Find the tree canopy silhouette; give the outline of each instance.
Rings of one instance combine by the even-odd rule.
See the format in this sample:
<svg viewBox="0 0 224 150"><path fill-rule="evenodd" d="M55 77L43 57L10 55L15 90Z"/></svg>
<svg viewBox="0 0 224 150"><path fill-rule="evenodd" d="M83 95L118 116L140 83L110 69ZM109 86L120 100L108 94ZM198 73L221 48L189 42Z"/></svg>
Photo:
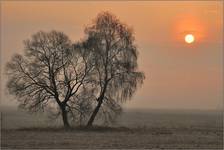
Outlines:
<svg viewBox="0 0 224 150"><path fill-rule="evenodd" d="M112 14L108 12L101 12L97 17L91 25L85 29L85 33L87 37L86 41L84 41L83 46L93 54L93 58L95 74L94 79L96 82L96 98L97 104L94 109L92 113L88 122L87 126L92 126L94 120L97 114L100 109L102 104L107 103L111 103L116 104L120 102L123 102L130 98L136 90L138 86L142 84L144 79L144 73L137 71L137 60L138 52L136 47L134 43L134 38L132 29L125 24L119 21L117 17Z"/></svg>
<svg viewBox="0 0 224 150"><path fill-rule="evenodd" d="M71 119L83 124L91 127L97 116L106 122L111 122L122 110L121 104L132 97L137 88L143 83L144 78L144 73L138 71L137 63L138 53L136 46L132 29L122 22L115 16L108 12L102 12L97 17L92 24L85 28L85 39L80 42L72 43L70 39L64 33L56 31L46 32L41 31L36 33L29 39L24 42L24 47L25 55L18 54L14 55L12 59L6 66L6 72L8 76L8 80L7 85L9 92L17 98L21 107L32 112L43 110L50 110L58 116L62 116L63 123L65 128L70 128Z"/></svg>
<svg viewBox="0 0 224 150"><path fill-rule="evenodd" d="M84 84L88 82L87 74L90 72L92 67L90 62L90 58L89 54L73 45L69 39L64 33L55 31L47 32L42 32L42 31L33 35L31 39L24 41L25 49L25 57L17 53L7 65L7 74L9 78L7 85L9 92L17 97L21 107L30 111L37 111L41 109L45 109L47 107L57 105L59 109L59 113L61 113L64 125L66 128L70 126L68 119L68 111L73 115L72 110L75 110L79 108L74 107L80 94L86 93L89 96L88 92L85 87ZM82 96L83 100L85 98Z"/></svg>

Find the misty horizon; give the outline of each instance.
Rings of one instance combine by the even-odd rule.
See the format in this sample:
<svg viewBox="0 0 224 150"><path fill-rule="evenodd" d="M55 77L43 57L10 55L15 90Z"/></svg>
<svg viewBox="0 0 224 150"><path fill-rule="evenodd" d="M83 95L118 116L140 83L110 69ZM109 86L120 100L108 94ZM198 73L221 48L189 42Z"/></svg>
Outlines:
<svg viewBox="0 0 224 150"><path fill-rule="evenodd" d="M65 32L73 41L77 41L83 38L83 30L86 25L90 23L94 16L102 10L106 11L110 11L116 15L123 21L129 24L134 30L136 41L139 51L138 66L145 74L146 78L143 85L138 90L130 100L122 105L126 108L153 108L158 109L162 108L167 109L221 109L223 104L222 67L222 21L221 13L222 7L221 2L174 2L170 5L168 13L163 14L158 12L166 11L166 2L159 4L159 2L142 2L140 5L135 2L126 3L124 2L104 2L100 3L96 2L90 2L92 8L88 8L85 2L69 2L63 3L59 2L52 4L49 2L30 3L16 2L12 3L2 2L2 17L1 15L2 22L1 31L2 29L1 50L1 87L1 105L16 105L14 98L7 94L5 87L5 79L7 78L4 74L5 62L9 61L14 53L22 53L23 47L23 41L30 37L34 33L41 30L48 31L54 29ZM191 45L185 45L184 40L183 33L195 30L195 42ZM65 8L61 15L57 11L60 6L60 9ZM87 9L90 11L84 13L82 11ZM151 13L145 13L148 9ZM32 11L36 12L32 15L30 15ZM122 9L125 4L126 9ZM181 9L175 6L181 6ZM81 17L80 13L84 14Z"/></svg>
<svg viewBox="0 0 224 150"><path fill-rule="evenodd" d="M223 83L223 1L70 1L6 1L1 1L0 29L1 27L0 56L1 69L0 76L0 110L1 142L0 147L4 149L223 149L223 110L224 106Z"/></svg>

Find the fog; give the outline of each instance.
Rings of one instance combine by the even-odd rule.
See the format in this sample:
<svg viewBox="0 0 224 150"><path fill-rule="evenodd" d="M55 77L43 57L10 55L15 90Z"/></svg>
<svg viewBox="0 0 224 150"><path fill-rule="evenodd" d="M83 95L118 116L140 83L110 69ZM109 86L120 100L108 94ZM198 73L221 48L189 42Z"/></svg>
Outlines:
<svg viewBox="0 0 224 150"><path fill-rule="evenodd" d="M124 108L138 108L142 109L155 108L178 109L216 109L222 107L223 91L222 40L223 26L222 13L223 11L222 2L212 2L208 1L204 2L166 2L162 3L149 1L145 2L87 2L51 2L7 2L1 2L1 105L17 106L16 99L8 94L5 88L7 77L4 73L4 69L5 65L15 53L23 53L23 40L27 39L33 34L40 30L49 31L53 29L62 31L68 35L74 42L83 38L84 27L92 22L92 21L100 11L109 11L116 15L119 19L129 25L134 29L136 41L139 52L138 65L139 63L139 69L145 73L146 78L142 87L138 89L134 96L129 101L124 104ZM192 45L187 45L184 41L184 33L194 32L196 40Z"/></svg>

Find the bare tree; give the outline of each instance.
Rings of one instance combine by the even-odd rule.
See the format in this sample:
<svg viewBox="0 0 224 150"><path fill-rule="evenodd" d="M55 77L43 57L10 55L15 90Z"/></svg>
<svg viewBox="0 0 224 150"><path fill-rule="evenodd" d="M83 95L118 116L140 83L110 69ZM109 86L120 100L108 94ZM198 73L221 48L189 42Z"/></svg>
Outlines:
<svg viewBox="0 0 224 150"><path fill-rule="evenodd" d="M78 45L73 45L69 39L64 33L55 31L45 32L40 31L32 36L32 38L24 42L25 48L25 56L16 54L8 64L6 68L8 77L9 77L7 85L10 93L16 96L22 108L33 112L45 109L45 108L58 106L54 109L60 111L56 114L61 114L65 129L71 126L68 119L68 114L75 115L73 112L79 110L77 103L79 95L90 92L89 97L93 91L91 88L86 88L90 82L88 75L93 67L89 61L92 59L89 52L81 50Z"/></svg>
<svg viewBox="0 0 224 150"><path fill-rule="evenodd" d="M83 47L91 52L93 56L95 74L94 75L94 79L96 86L95 94L96 96L96 104L94 109L88 121L87 126L92 126L94 120L102 105L112 105L108 108L112 108L119 105L118 102L123 102L130 98L136 90L138 86L142 84L144 79L144 73L137 71L137 49L134 43L134 38L132 29L123 23L119 21L117 17L107 12L101 12L94 21L93 24L86 28L85 31L87 38L85 42L83 43Z"/></svg>

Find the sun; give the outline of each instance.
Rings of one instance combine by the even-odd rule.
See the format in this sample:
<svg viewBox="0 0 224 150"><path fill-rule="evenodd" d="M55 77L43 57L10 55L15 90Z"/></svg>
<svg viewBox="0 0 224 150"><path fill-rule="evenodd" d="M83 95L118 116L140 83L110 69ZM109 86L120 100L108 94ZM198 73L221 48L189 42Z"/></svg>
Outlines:
<svg viewBox="0 0 224 150"><path fill-rule="evenodd" d="M185 42L189 44L194 42L195 38L194 39L194 35L190 34L187 34L185 37Z"/></svg>

